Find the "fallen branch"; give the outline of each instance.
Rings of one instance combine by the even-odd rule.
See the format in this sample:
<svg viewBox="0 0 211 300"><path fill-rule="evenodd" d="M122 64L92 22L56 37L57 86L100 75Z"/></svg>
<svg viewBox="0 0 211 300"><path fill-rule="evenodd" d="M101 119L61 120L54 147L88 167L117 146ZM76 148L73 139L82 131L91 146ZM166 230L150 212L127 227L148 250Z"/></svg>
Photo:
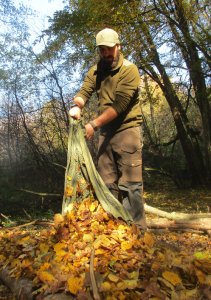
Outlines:
<svg viewBox="0 0 211 300"><path fill-rule="evenodd" d="M10 271L8 267L6 267L0 270L0 278L9 289L16 295L16 299L21 300L32 300L34 299L33 290L33 282L28 279L24 278L20 278L17 280L13 277L9 276L11 269ZM69 295L62 294L56 293L58 294L51 294L41 299L46 300L74 300L72 299L74 298Z"/></svg>
<svg viewBox="0 0 211 300"><path fill-rule="evenodd" d="M181 229L193 229L200 230L204 231L211 230L211 223L209 218L205 219L189 220L182 220L170 221L167 219L148 219L147 222L147 227L150 228L162 228Z"/></svg>
<svg viewBox="0 0 211 300"><path fill-rule="evenodd" d="M11 227L5 227L0 229L0 231L3 231L16 229L32 225L37 224L40 220L41 219L37 219L31 222L20 225L15 226Z"/></svg>
<svg viewBox="0 0 211 300"><path fill-rule="evenodd" d="M23 278L19 278L21 279L17 280L13 277L10 277L9 275L10 271L7 266L4 269L0 270L0 278L11 291L16 294L17 298L17 299L21 300L25 300L25 299L29 300L33 300L32 289L32 283L30 280Z"/></svg>
<svg viewBox="0 0 211 300"><path fill-rule="evenodd" d="M144 204L145 212L157 215L161 217L163 217L172 220L193 220L205 218L211 218L211 214L205 214L195 215L191 214L177 213L169 213L156 208L150 206L146 204Z"/></svg>
<svg viewBox="0 0 211 300"><path fill-rule="evenodd" d="M197 234L204 234L204 231L202 231L191 229L179 228L181 229L172 228L169 228L165 229L148 229L147 231L151 233L154 233L156 235L165 234L169 232L169 231L174 232L174 231L187 232Z"/></svg>

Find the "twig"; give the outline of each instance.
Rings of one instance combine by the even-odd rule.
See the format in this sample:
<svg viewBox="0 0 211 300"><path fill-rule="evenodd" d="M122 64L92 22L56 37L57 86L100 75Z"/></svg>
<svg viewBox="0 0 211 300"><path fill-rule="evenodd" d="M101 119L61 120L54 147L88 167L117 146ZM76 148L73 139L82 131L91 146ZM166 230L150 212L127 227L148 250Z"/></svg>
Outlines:
<svg viewBox="0 0 211 300"><path fill-rule="evenodd" d="M35 223L38 225L50 226L54 226L56 224L53 222L46 222L43 221Z"/></svg>
<svg viewBox="0 0 211 300"><path fill-rule="evenodd" d="M22 208L22 209L29 219L31 220L31 216L26 212L24 208Z"/></svg>
<svg viewBox="0 0 211 300"><path fill-rule="evenodd" d="M15 223L13 222L7 217L1 213L1 216L7 220L8 220L10 224Z"/></svg>
<svg viewBox="0 0 211 300"><path fill-rule="evenodd" d="M98 293L97 287L94 274L94 255L95 249L93 248L91 253L90 264L90 276L93 292L93 296L95 300L101 300L100 295Z"/></svg>
<svg viewBox="0 0 211 300"><path fill-rule="evenodd" d="M61 197L64 195L62 194L58 194L42 193L36 192L20 188L15 188L14 186L10 185L1 177L0 180L9 188L15 190L22 191L24 192L33 194L41 196L48 196L57 197Z"/></svg>
<svg viewBox="0 0 211 300"><path fill-rule="evenodd" d="M41 220L39 219L37 219L33 221L28 223L12 227L5 227L1 229L0 230L0 231L11 230L20 228L36 224Z"/></svg>

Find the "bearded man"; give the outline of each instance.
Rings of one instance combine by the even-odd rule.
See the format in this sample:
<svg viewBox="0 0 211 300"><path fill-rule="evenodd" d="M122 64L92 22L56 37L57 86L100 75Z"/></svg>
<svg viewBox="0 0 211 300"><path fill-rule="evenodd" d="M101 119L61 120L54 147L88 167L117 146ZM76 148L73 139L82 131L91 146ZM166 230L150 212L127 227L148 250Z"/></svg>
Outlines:
<svg viewBox="0 0 211 300"><path fill-rule="evenodd" d="M120 41L117 32L109 28L105 28L98 33L96 37L96 46L98 49L100 57L100 61L88 71L86 78L81 89L74 99L69 112L70 116L80 120L82 108L95 90L98 97L98 110L99 116L95 119L91 121L85 126L87 135L86 140L90 140L95 131L100 127L100 132L98 152L98 171L107 186L114 196L121 201L124 207L128 210L136 224L145 232L146 230L146 223L143 202L142 161L142 145L143 143L141 133L142 115L139 100L138 89L140 82L140 77L138 69L134 64L125 59L123 55L120 51ZM121 191L121 197L118 195Z"/></svg>

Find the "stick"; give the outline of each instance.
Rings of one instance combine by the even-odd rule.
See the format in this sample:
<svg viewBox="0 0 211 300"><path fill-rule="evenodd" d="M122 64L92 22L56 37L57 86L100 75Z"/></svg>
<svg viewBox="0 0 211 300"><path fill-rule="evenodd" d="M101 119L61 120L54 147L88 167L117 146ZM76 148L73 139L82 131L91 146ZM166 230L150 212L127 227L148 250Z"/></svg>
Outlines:
<svg viewBox="0 0 211 300"><path fill-rule="evenodd" d="M93 292L93 296L95 300L101 300L100 297L100 295L98 293L97 287L94 275L94 255L95 249L93 248L91 253L90 264L90 276Z"/></svg>
<svg viewBox="0 0 211 300"><path fill-rule="evenodd" d="M13 222L7 217L1 213L1 216L7 220L8 220L10 224L15 223Z"/></svg>
<svg viewBox="0 0 211 300"><path fill-rule="evenodd" d="M22 208L22 209L29 219L31 220L31 216L26 212L24 208Z"/></svg>

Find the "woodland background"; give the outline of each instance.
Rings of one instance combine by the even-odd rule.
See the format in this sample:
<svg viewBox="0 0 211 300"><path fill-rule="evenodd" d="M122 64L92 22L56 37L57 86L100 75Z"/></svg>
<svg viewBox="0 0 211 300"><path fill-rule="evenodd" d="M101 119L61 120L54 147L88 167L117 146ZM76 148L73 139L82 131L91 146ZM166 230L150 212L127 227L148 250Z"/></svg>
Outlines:
<svg viewBox="0 0 211 300"><path fill-rule="evenodd" d="M139 67L141 77L140 102L143 114L144 135L143 166L145 192L156 198L155 188L165 191L170 190L174 194L179 190L185 190L190 194L197 188L205 196L210 194L211 178L211 11L209 0L189 1L178 0L130 1L118 1L104 0L99 2L94 0L80 1L67 1L65 8L55 13L47 30L32 35L26 20L35 18L34 12L22 5L17 9L10 0L0 0L0 90L0 212L9 216L21 215L23 206L30 214L37 215L41 213L50 214L60 212L64 185L69 124L68 111L73 99L80 87L90 66L97 62L98 54L94 47L96 33L106 27L115 29L120 35L122 53ZM83 112L85 123L97 115L97 96L93 95ZM89 143L90 151L96 164L97 140L97 133ZM194 207L199 210L197 202Z"/></svg>

